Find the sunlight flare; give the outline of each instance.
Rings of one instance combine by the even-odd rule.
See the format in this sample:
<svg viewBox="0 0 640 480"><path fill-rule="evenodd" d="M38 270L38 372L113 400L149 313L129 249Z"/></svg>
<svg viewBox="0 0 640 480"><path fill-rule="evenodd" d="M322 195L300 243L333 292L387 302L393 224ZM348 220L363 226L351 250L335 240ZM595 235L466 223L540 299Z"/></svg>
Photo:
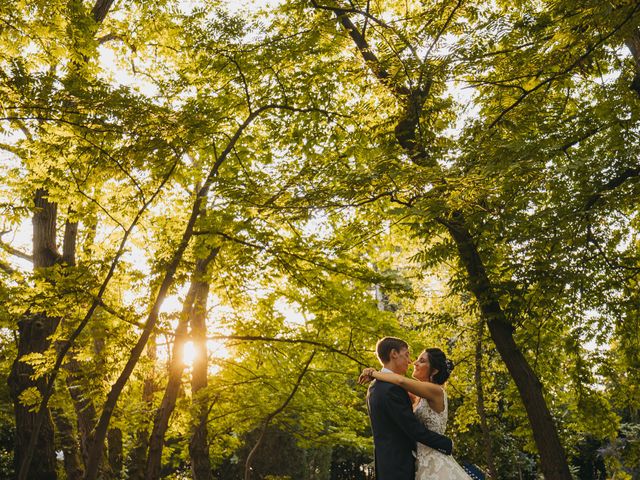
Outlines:
<svg viewBox="0 0 640 480"><path fill-rule="evenodd" d="M194 362L198 355L197 349L193 342L194 341L187 341L184 345L182 356L183 362L190 368L192 367Z"/></svg>

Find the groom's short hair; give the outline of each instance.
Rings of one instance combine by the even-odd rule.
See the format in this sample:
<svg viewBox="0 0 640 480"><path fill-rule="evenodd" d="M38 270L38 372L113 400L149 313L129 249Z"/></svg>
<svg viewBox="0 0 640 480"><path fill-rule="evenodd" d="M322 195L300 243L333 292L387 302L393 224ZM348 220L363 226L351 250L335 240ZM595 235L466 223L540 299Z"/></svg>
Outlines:
<svg viewBox="0 0 640 480"><path fill-rule="evenodd" d="M399 352L403 349L408 349L408 344L404 340L394 337L384 337L377 342L376 348L376 352L379 359L382 363L386 363L390 361L390 357L391 351L395 349L395 350Z"/></svg>

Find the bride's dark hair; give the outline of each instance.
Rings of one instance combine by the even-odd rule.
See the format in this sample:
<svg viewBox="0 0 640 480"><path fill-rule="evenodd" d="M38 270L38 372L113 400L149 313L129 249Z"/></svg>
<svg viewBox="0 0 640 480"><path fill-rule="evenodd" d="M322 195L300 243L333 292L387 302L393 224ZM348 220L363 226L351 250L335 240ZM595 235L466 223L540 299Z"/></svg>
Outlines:
<svg viewBox="0 0 640 480"><path fill-rule="evenodd" d="M430 365L432 369L436 369L439 371L432 378L433 383L440 385L442 385L446 382L454 368L454 364L451 360L447 359L443 351L437 348L429 348L424 350L428 356Z"/></svg>

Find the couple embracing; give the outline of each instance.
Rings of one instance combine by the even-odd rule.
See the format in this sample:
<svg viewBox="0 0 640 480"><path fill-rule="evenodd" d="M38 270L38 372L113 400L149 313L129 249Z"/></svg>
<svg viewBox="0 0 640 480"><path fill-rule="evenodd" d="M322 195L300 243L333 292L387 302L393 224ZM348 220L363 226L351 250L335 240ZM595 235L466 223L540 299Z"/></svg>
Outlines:
<svg viewBox="0 0 640 480"><path fill-rule="evenodd" d="M372 381L367 393L367 402L375 446L376 480L428 480L432 479L467 480L472 479L451 456L452 440L443 435L447 424L448 405L446 392L443 387L453 368L453 364L440 349L428 349L421 353L414 365L413 380L405 376L411 360L408 344L403 340L393 337L386 337L377 342L376 353L383 367L380 371L370 368L364 369L358 381L362 384Z"/></svg>

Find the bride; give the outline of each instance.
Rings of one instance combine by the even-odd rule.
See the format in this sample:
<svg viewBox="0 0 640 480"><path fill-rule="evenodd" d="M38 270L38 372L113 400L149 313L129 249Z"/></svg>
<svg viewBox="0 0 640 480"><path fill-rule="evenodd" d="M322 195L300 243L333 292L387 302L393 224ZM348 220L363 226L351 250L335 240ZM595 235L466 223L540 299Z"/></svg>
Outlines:
<svg viewBox="0 0 640 480"><path fill-rule="evenodd" d="M447 396L443 386L449 377L454 365L439 348L431 348L424 350L414 363L413 379L395 373L379 372L372 368L367 368L363 370L361 378L386 382L398 385L413 395L414 403L414 414L428 429L443 435L447 426L448 406ZM471 478L465 471L450 455L446 455L418 442L417 447L416 470L415 480L445 479L452 480L470 480Z"/></svg>

